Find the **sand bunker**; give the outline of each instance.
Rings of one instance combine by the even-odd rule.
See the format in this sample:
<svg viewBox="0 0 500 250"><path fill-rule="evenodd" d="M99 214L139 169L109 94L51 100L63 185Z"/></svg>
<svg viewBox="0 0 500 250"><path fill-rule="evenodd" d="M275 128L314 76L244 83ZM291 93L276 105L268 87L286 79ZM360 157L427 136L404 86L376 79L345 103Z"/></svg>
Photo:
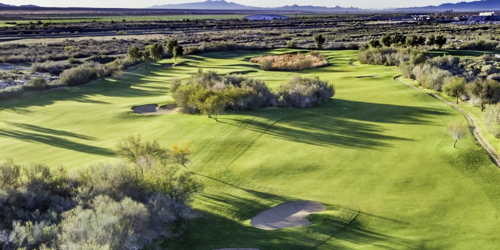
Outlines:
<svg viewBox="0 0 500 250"><path fill-rule="evenodd" d="M376 78L380 76L376 75L370 75L368 76L358 76L354 78Z"/></svg>
<svg viewBox="0 0 500 250"><path fill-rule="evenodd" d="M159 106L156 104L147 104L149 105L144 105L132 107L132 110L136 113L144 115L159 115L172 113L177 111L177 108L174 107L170 105L171 106Z"/></svg>
<svg viewBox="0 0 500 250"><path fill-rule="evenodd" d="M326 206L321 203L313 201L295 201L293 202L284 203L270 209L264 211L260 213L256 216L252 218L251 223L254 227L265 230L273 230L287 228L308 226L312 223L306 219L306 216L313 213L318 213L326 210Z"/></svg>

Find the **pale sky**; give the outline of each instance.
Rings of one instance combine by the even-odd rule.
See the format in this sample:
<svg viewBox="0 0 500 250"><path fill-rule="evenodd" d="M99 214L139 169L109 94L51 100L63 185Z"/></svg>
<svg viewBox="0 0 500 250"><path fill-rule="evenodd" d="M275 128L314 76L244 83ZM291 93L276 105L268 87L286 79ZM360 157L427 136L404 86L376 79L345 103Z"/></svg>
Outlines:
<svg viewBox="0 0 500 250"><path fill-rule="evenodd" d="M342 7L376 8L387 8L410 7L434 5L438 5L444 3L455 3L465 1L463 0L419 0L415 1L395 0L312 0L276 0L272 1L266 0L225 0L227 1L250 6L261 7L278 7L286 5L291 5L295 4L300 5L308 5L334 7L338 5ZM155 5L172 4L205 1L203 0L142 0L140 1L120 0L38 0L0 0L0 3L15 5L25 5L32 4L47 7L104 7L127 8L143 8Z"/></svg>

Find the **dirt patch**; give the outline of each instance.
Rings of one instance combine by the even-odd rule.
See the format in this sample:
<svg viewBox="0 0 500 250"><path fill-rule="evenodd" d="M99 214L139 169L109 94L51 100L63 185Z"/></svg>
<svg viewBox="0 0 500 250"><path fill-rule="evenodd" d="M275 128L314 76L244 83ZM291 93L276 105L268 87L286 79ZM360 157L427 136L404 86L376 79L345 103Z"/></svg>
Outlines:
<svg viewBox="0 0 500 250"><path fill-rule="evenodd" d="M281 204L270 209L263 211L251 219L251 224L255 227L265 230L274 230L287 228L308 226L312 223L306 219L306 216L313 213L318 213L326 210L326 206L319 202L313 201L295 201Z"/></svg>
<svg viewBox="0 0 500 250"><path fill-rule="evenodd" d="M132 109L135 113L145 115L159 115L173 113L177 111L177 108L172 105L163 106L159 106L156 104L149 104L147 105L136 106L132 107Z"/></svg>
<svg viewBox="0 0 500 250"><path fill-rule="evenodd" d="M358 65L354 65L354 62L356 61L352 61L348 63L350 64L348 65L352 66L356 66Z"/></svg>

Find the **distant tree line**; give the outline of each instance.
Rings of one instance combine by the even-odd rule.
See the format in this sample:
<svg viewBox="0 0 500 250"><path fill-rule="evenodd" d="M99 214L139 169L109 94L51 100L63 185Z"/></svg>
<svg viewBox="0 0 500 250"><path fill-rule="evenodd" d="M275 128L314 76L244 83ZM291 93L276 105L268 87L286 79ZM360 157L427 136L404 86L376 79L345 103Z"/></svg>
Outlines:
<svg viewBox="0 0 500 250"><path fill-rule="evenodd" d="M323 81L318 78L302 78L297 76L279 88L277 92L273 93L262 80L248 78L238 75L219 76L214 70L205 72L199 68L199 71L188 80L184 82L179 81L175 81L172 90L174 99L181 112L187 113L200 112L217 121L217 115L222 113L228 108L238 111L272 106L295 107L302 108L311 107L324 104L334 96L335 92L333 84Z"/></svg>

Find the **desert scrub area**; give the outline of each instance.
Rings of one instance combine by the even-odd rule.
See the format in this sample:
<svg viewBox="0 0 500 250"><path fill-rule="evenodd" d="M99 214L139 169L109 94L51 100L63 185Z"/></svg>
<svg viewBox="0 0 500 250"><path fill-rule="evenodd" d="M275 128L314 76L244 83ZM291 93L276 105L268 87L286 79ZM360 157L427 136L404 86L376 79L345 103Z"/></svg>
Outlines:
<svg viewBox="0 0 500 250"><path fill-rule="evenodd" d="M485 152L469 133L453 147L455 140L446 133L446 125L464 116L425 93L420 93L394 80L401 72L380 65L348 64L356 59L358 50L321 51L330 62L327 66L300 72L263 71L247 59L259 56L305 53L296 49L278 49L264 51L227 51L185 56L177 59L165 59L125 70L120 79L110 78L95 79L92 83L35 95L29 93L0 102L0 130L1 158L14 158L1 165L8 169L19 169L21 184L7 191L18 193L21 198L40 191L54 205L63 202L60 197L73 198L67 207L61 207L61 216L50 217L45 206L41 217L34 217L23 199L13 200L0 199L24 211L12 215L34 220L32 228L29 223L11 224L3 229L21 235L36 235L40 232L54 232L57 244L82 243L72 236L86 233L115 239L112 249L121 249L116 243L146 238L164 249L213 249L236 248L270 249L403 249L445 249L496 248L496 233L500 228L496 216L500 210L498 188L500 174ZM229 91L232 87L221 80L229 81L235 75L244 75L233 86L250 86L257 93L249 97L266 101L262 81L271 94L285 93L300 87L306 94L308 83L335 82L335 97L310 108L263 106L244 108L227 106L216 122L198 111L188 114L173 112L152 117L134 113L133 107L150 104L164 105L175 101L175 85L202 88L196 96L204 96L207 91ZM261 219L279 208L293 213L302 211L293 202L314 205L299 221L302 226L282 229ZM113 218L111 226L125 228L133 219L144 229L139 233L111 234L112 230L83 231L82 218L104 218ZM186 197L171 190L190 190L175 180L189 179L204 186ZM176 208L169 197L182 199L178 216L170 216L154 208ZM68 193L61 183L71 183L81 188L75 193ZM189 82L199 80L208 79L201 87ZM165 222L164 226L152 223L150 217ZM153 193L172 196L155 200ZM48 167L29 167L36 162ZM69 180L58 166L68 171ZM38 153L26 155L26 149ZM35 178L34 171L45 177ZM182 66L172 67L173 62Z"/></svg>
<svg viewBox="0 0 500 250"><path fill-rule="evenodd" d="M322 54L316 51L314 51L305 55L301 54L292 54L276 55L260 56L251 58L249 62L258 63L261 69L267 71L297 71L315 68L322 67L328 65L329 63Z"/></svg>

